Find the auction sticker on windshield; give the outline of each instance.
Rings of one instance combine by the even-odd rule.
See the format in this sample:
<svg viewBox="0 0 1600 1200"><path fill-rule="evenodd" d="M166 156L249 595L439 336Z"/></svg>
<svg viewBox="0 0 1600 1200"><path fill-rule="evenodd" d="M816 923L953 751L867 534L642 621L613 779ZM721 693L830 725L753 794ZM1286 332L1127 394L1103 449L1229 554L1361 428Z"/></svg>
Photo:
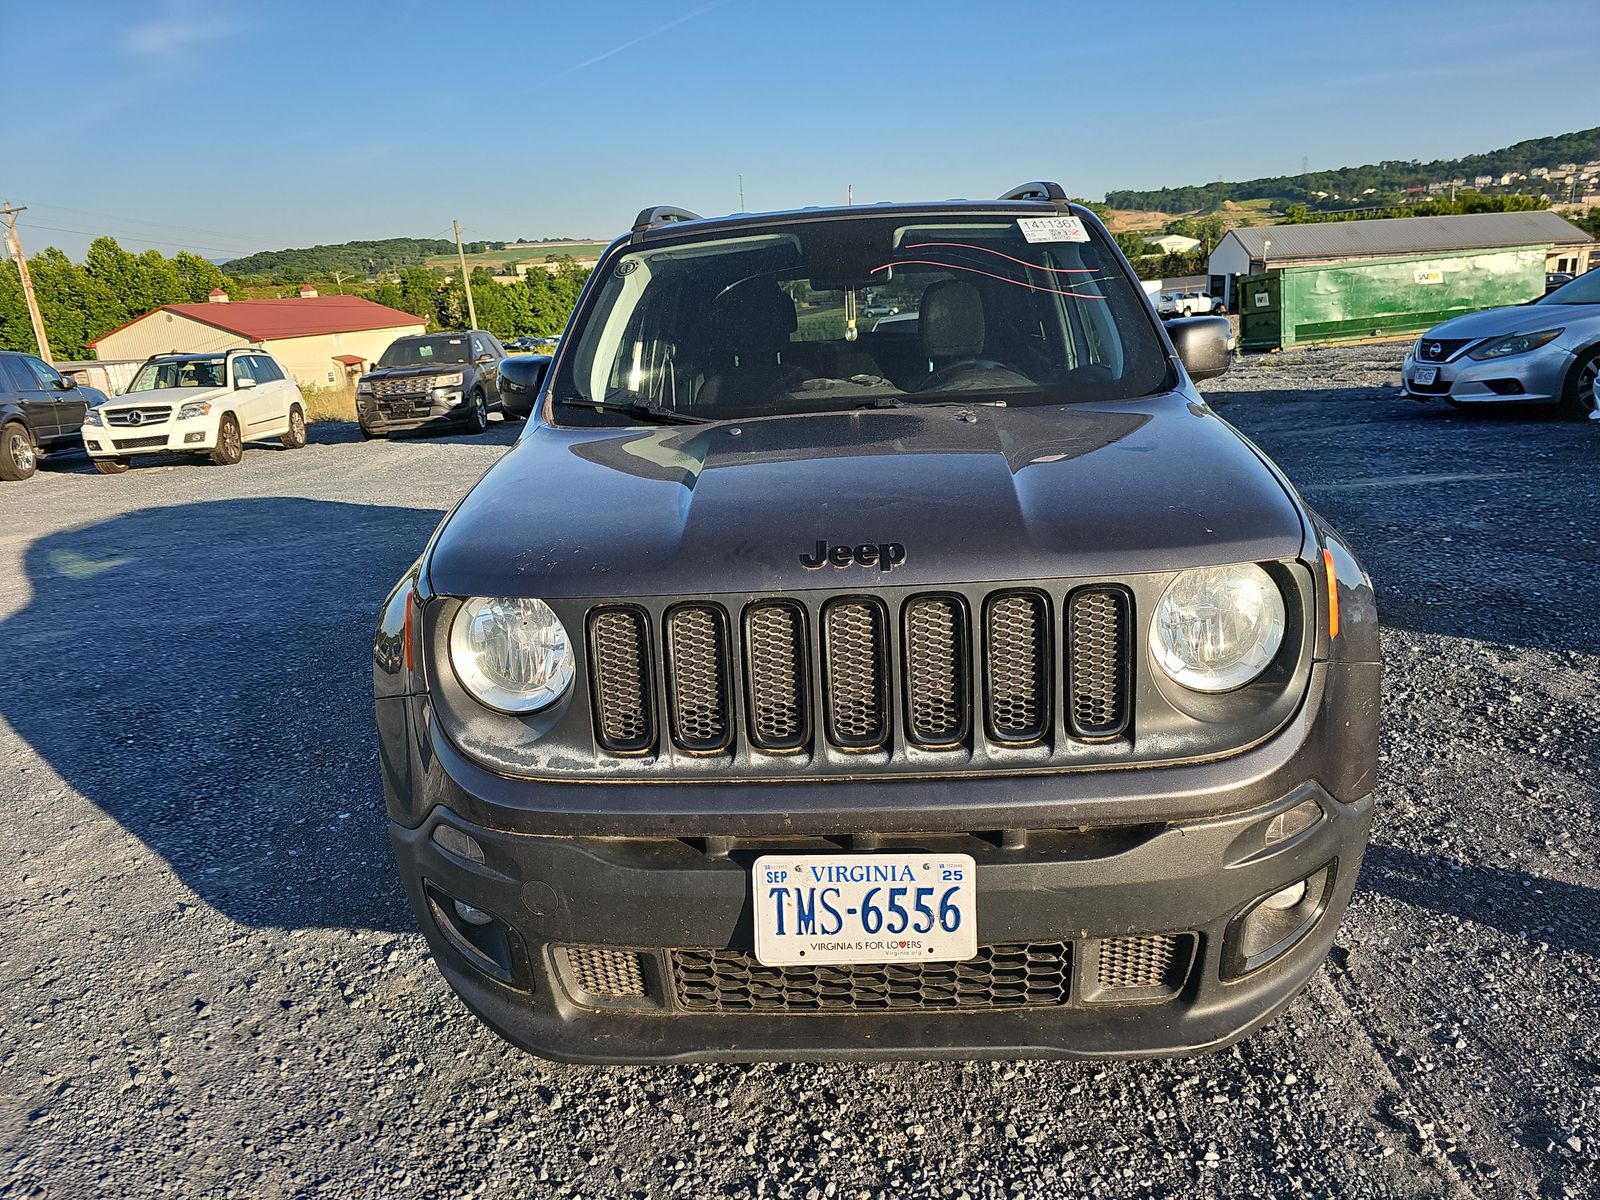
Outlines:
<svg viewBox="0 0 1600 1200"><path fill-rule="evenodd" d="M757 960L766 965L966 960L977 954L975 861L967 854L769 854L756 860L752 872Z"/></svg>
<svg viewBox="0 0 1600 1200"><path fill-rule="evenodd" d="M1017 223L1026 241L1030 243L1053 242L1088 242L1090 238L1080 219L1075 216L1065 215L1061 216L1027 218L1019 218Z"/></svg>

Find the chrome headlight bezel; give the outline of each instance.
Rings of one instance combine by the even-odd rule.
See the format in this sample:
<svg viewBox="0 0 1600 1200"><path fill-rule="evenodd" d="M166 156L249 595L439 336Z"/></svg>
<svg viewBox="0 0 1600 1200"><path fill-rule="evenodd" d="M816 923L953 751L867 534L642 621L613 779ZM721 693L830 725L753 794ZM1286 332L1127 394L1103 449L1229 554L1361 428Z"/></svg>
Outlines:
<svg viewBox="0 0 1600 1200"><path fill-rule="evenodd" d="M1239 690L1260 678L1272 664L1283 645L1290 625L1285 596L1278 582L1257 563L1244 563L1184 570L1171 580L1154 608L1149 629L1150 654L1161 671L1174 682L1191 691L1212 695ZM1211 663L1196 643L1218 633L1218 625L1233 624L1233 632L1221 632L1222 639L1237 642L1230 653L1211 653Z"/></svg>
<svg viewBox="0 0 1600 1200"><path fill-rule="evenodd" d="M540 599L511 597L473 597L465 600L452 618L448 637L449 659L458 682L475 701L496 712L522 717L550 707L569 692L576 673L576 653L569 634L558 615ZM532 681L520 685L505 669L496 669L496 653L512 655L512 665L533 676Z"/></svg>

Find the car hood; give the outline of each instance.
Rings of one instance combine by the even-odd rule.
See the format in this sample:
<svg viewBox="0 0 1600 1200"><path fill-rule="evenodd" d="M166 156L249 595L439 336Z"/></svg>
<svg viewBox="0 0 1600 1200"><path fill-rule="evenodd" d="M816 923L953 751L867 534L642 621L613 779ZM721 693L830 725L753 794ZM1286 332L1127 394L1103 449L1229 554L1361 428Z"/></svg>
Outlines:
<svg viewBox="0 0 1600 1200"><path fill-rule="evenodd" d="M1449 339L1475 339L1519 333L1528 333L1571 324L1575 320L1581 320L1591 317L1600 318L1600 307L1588 305L1557 305L1529 304L1490 309L1451 318L1429 329L1422 339L1436 338Z"/></svg>
<svg viewBox="0 0 1600 1200"><path fill-rule="evenodd" d="M230 394L230 389L226 387L205 388L180 387L148 390L133 393L125 393L95 406L111 409L142 407L171 404L176 405L197 401L213 401Z"/></svg>
<svg viewBox="0 0 1600 1200"><path fill-rule="evenodd" d="M1295 556L1302 546L1302 516L1277 477L1249 445L1204 406L1175 395L1128 406L1013 408L947 406L788 416L696 426L595 430L534 428L485 476L446 519L426 566L432 589L443 594L578 597L869 587L880 581L928 585L1125 573ZM876 566L805 568L819 544L904 546L904 562L889 575Z"/></svg>

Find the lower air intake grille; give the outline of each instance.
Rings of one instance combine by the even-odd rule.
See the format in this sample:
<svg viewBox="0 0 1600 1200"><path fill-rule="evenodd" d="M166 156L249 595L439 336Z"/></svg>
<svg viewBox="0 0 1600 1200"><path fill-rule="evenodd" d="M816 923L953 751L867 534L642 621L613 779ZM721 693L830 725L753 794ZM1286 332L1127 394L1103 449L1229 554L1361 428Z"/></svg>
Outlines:
<svg viewBox="0 0 1600 1200"><path fill-rule="evenodd" d="M648 749L652 740L648 638L645 617L639 610L628 608L598 610L591 616L589 630L591 685L595 709L597 738L609 751L636 752Z"/></svg>
<svg viewBox="0 0 1600 1200"><path fill-rule="evenodd" d="M713 752L727 747L731 730L726 633L721 608L703 605L678 607L667 615L667 659L672 736L677 744L692 752Z"/></svg>
<svg viewBox="0 0 1600 1200"><path fill-rule="evenodd" d="M582 991L594 996L611 997L645 996L646 990L639 954L633 952L600 947L574 945L563 948L572 979Z"/></svg>
<svg viewBox="0 0 1600 1200"><path fill-rule="evenodd" d="M1194 936L1190 934L1158 934L1105 939L1098 944L1098 980L1100 988L1106 990L1161 989L1175 992L1186 976L1192 955Z"/></svg>
<svg viewBox="0 0 1600 1200"><path fill-rule="evenodd" d="M987 718L992 735L999 740L1013 742L1035 741L1045 734L1050 719L1048 641L1048 611L1043 597L1033 593L1009 593L994 598L988 603L986 619Z"/></svg>
<svg viewBox="0 0 1600 1200"><path fill-rule="evenodd" d="M866 598L850 598L831 601L823 611L825 691L829 741L848 749L871 749L882 745L888 736L888 711L885 622L882 606Z"/></svg>
<svg viewBox="0 0 1600 1200"><path fill-rule="evenodd" d="M959 601L946 597L925 597L912 600L905 608L904 622L906 688L908 700L907 727L911 740L926 745L949 746L965 736L967 725L967 663L965 611Z"/></svg>
<svg viewBox="0 0 1600 1200"><path fill-rule="evenodd" d="M749 737L761 749L778 751L800 749L806 742L808 734L807 660L804 613L791 603L766 603L749 608L745 617L748 665Z"/></svg>
<svg viewBox="0 0 1600 1200"><path fill-rule="evenodd" d="M942 1009L996 1009L1056 1007L1067 1004L1070 988L1070 943L1049 942L980 946L976 958L963 962L823 965L778 967L759 964L752 955L731 951L673 950L671 958L679 1005L686 1010L706 1012L807 1012Z"/></svg>
<svg viewBox="0 0 1600 1200"><path fill-rule="evenodd" d="M1073 735L1088 738L1113 738L1125 731L1128 721L1128 667L1129 601L1126 592L1114 589L1083 589L1069 597L1067 616L1067 713Z"/></svg>
<svg viewBox="0 0 1600 1200"><path fill-rule="evenodd" d="M160 436L129 439L116 439L111 443L116 450L130 450L157 447L165 447L168 443L168 438L165 434Z"/></svg>

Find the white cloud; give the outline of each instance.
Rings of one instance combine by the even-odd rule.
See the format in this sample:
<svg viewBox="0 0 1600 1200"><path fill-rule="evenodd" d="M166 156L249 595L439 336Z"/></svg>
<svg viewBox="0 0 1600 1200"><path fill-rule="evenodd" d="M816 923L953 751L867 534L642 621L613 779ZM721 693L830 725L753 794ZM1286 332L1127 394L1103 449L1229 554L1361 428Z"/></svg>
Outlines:
<svg viewBox="0 0 1600 1200"><path fill-rule="evenodd" d="M236 31L238 26L231 16L218 12L215 5L204 5L188 0L168 0L159 11L146 20L129 28L123 37L123 48L131 56L146 59L162 59L175 57L206 43L226 36Z"/></svg>

